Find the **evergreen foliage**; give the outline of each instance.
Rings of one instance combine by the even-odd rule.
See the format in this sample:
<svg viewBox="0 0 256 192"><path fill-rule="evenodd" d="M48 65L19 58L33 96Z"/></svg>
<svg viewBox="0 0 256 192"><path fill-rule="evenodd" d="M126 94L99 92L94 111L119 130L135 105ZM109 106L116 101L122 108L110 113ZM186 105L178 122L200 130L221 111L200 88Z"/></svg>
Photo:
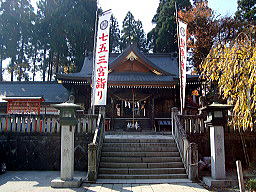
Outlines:
<svg viewBox="0 0 256 192"><path fill-rule="evenodd" d="M160 0L159 7L158 5L157 12L153 18L152 22L157 25L149 32L147 38L148 36L149 49L159 53L168 53L177 51L177 29L175 11L176 13L175 6L175 2L177 2L177 6L178 10L188 9L191 5L189 0Z"/></svg>
<svg viewBox="0 0 256 192"><path fill-rule="evenodd" d="M120 50L120 31L118 22L116 18L112 15L111 14L111 18L110 33L110 52L119 52Z"/></svg>
<svg viewBox="0 0 256 192"><path fill-rule="evenodd" d="M250 23L256 24L256 1L254 0L238 0L237 3L238 3L238 7L236 12L235 14L238 19L242 21L246 21Z"/></svg>
<svg viewBox="0 0 256 192"><path fill-rule="evenodd" d="M95 16L97 5L95 0L53 0L39 0L36 11L32 8L30 0L0 0L0 71L2 62L5 58L11 58L11 62L8 69L11 75L11 80L14 81L14 74L20 80L29 80L28 71L33 72L33 81L36 73L39 69L42 73L42 77L43 81L48 80L52 80L54 74L62 71L69 72L81 69L85 53L93 51Z"/></svg>
<svg viewBox="0 0 256 192"><path fill-rule="evenodd" d="M128 45L133 43L137 44L138 48L142 50L143 52L147 52L147 50L146 37L143 29L142 22L139 20L136 21L132 13L130 12L128 12L125 18L124 18L122 31L121 42L120 47L121 51L125 49Z"/></svg>

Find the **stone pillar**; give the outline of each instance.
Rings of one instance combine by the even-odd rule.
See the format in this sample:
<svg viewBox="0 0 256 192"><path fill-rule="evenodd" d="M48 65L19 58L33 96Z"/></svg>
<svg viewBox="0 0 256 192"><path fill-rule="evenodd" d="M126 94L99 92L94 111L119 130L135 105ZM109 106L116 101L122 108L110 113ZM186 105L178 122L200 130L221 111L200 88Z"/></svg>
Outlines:
<svg viewBox="0 0 256 192"><path fill-rule="evenodd" d="M172 114L171 112L172 116L171 114L172 122L172 134L174 137L175 133L175 129L176 123L174 117L175 116L178 114L178 108L177 107L173 107L171 110Z"/></svg>
<svg viewBox="0 0 256 192"><path fill-rule="evenodd" d="M66 180L71 180L73 179L74 171L74 131L75 127L65 125L65 127L63 124L61 131L61 176L61 180L68 181Z"/></svg>
<svg viewBox="0 0 256 192"><path fill-rule="evenodd" d="M190 143L188 158L189 156L189 165L188 176L190 180L195 181L198 179L198 147L196 143Z"/></svg>
<svg viewBox="0 0 256 192"><path fill-rule="evenodd" d="M222 126L211 126L210 129L210 137L211 155L211 175L213 179L224 179L226 178L225 169L225 158L224 139L224 127Z"/></svg>
<svg viewBox="0 0 256 192"><path fill-rule="evenodd" d="M96 123L98 116L99 115L91 114L86 114L85 117L87 118L88 122L88 132L90 133L94 133L94 132L96 128L96 125L97 121Z"/></svg>
<svg viewBox="0 0 256 192"><path fill-rule="evenodd" d="M88 181L95 182L97 178L97 145L92 143L91 142L88 146Z"/></svg>

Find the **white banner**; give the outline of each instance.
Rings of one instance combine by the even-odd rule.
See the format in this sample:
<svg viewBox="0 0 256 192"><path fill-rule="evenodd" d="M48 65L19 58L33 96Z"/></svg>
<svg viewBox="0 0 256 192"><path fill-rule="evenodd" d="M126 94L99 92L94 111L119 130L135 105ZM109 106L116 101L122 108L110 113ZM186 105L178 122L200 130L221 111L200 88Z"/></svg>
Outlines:
<svg viewBox="0 0 256 192"><path fill-rule="evenodd" d="M111 12L109 11L104 13L99 17L98 24L97 37L96 41L97 41L95 52L94 74L93 79L93 87L92 104L95 105L106 105L107 93L107 89L108 69L109 47L109 36L110 22Z"/></svg>
<svg viewBox="0 0 256 192"><path fill-rule="evenodd" d="M180 85L180 95L181 109L181 113L183 113L183 109L185 108L185 97L186 79L186 72L187 54L186 34L187 28L187 24L186 24L180 20L178 20L178 25L179 32L178 30L179 48L179 63L180 69L179 67Z"/></svg>

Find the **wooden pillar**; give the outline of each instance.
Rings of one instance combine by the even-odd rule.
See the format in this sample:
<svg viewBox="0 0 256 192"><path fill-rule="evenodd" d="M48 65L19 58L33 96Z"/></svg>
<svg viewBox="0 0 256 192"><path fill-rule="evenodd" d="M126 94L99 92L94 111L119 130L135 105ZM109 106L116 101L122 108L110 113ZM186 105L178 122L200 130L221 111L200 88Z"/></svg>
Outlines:
<svg viewBox="0 0 256 192"><path fill-rule="evenodd" d="M155 110L155 101L154 97L152 97L151 104L152 108L151 115L151 120L152 130L154 127L154 122L155 112L154 114Z"/></svg>

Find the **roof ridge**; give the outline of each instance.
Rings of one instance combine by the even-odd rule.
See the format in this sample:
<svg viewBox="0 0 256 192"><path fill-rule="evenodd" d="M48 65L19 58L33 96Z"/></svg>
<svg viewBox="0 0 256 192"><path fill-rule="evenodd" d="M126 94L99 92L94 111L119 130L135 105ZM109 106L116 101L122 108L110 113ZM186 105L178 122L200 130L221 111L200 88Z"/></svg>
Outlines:
<svg viewBox="0 0 256 192"><path fill-rule="evenodd" d="M56 81L0 81L1 84L58 84L58 82Z"/></svg>

